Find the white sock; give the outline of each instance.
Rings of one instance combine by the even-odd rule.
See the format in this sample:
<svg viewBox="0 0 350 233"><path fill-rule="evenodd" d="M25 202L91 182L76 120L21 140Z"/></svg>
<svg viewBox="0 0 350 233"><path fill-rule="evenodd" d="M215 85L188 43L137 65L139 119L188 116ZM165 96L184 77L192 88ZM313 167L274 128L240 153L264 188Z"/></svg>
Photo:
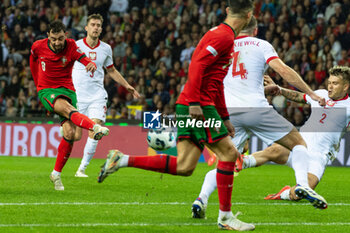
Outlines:
<svg viewBox="0 0 350 233"><path fill-rule="evenodd" d="M254 156L253 155L249 155L247 156L243 156L243 169L247 168L256 167L256 160Z"/></svg>
<svg viewBox="0 0 350 233"><path fill-rule="evenodd" d="M122 155L120 162L119 163L119 167L128 167L129 155L125 155L125 153L123 157Z"/></svg>
<svg viewBox="0 0 350 233"><path fill-rule="evenodd" d="M51 174L56 176L59 175L60 177L61 174L62 173L55 170L53 170Z"/></svg>
<svg viewBox="0 0 350 233"><path fill-rule="evenodd" d="M98 142L98 140L93 139L89 137L88 138L84 149L84 153L83 158L80 165L79 170L83 170L84 171L90 162L94 155L95 154Z"/></svg>
<svg viewBox="0 0 350 233"><path fill-rule="evenodd" d="M199 196L204 204L205 205L207 205L208 201L209 198L212 193L213 192L214 192L217 187L216 178L216 173L217 169L213 169L206 174Z"/></svg>
<svg viewBox="0 0 350 233"><path fill-rule="evenodd" d="M296 183L305 187L309 187L308 182L308 177L307 173L308 169L308 161L309 157L307 148L306 147L301 145L298 145L293 148L292 153L292 157L291 161L292 163L292 167L294 170L296 179Z"/></svg>
<svg viewBox="0 0 350 233"><path fill-rule="evenodd" d="M282 200L290 200L290 189L286 189L288 190L283 191L280 196Z"/></svg>
<svg viewBox="0 0 350 233"><path fill-rule="evenodd" d="M233 216L233 215L232 211L223 211L219 210L219 219L221 219L226 218L226 219L232 216Z"/></svg>

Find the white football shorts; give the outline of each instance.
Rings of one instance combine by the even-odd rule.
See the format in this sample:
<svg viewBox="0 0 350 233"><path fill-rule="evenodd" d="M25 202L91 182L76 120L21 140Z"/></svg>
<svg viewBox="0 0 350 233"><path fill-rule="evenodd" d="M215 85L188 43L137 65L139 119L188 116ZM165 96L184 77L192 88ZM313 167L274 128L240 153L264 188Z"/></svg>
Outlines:
<svg viewBox="0 0 350 233"><path fill-rule="evenodd" d="M264 142L268 145L270 145L275 142L282 138L290 132L294 127L293 125L279 114L272 108L239 108L229 109L230 117L231 122L235 128L235 136L232 140L235 145L240 153L242 153L246 140L253 134L260 138Z"/></svg>
<svg viewBox="0 0 350 233"><path fill-rule="evenodd" d="M107 110L106 101L96 101L88 103L82 102L78 102L77 105L79 112L87 116L91 119L93 118L101 120L104 122L105 122L106 118L106 114Z"/></svg>

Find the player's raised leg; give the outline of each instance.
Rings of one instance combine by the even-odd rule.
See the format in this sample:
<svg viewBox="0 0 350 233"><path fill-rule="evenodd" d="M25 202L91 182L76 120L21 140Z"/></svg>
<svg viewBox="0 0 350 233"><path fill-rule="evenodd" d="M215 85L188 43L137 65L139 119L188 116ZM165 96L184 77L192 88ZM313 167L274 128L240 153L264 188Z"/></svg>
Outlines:
<svg viewBox="0 0 350 233"><path fill-rule="evenodd" d="M132 167L152 171L163 173L166 173L174 175L187 176L191 175L196 166L201 153L200 149L195 146L190 140L186 139L181 139L177 144L177 148L178 156L173 156L164 154L152 156L132 156L124 154L118 150L111 150L108 155L105 163L102 167L101 171L98 178L98 182L101 183L109 175L124 167Z"/></svg>
<svg viewBox="0 0 350 233"><path fill-rule="evenodd" d="M185 122L192 120L190 115L189 117L189 106L178 104L176 108L177 121L184 123L184 127L178 127L177 138L177 156L164 155L146 156L133 156L125 155L117 150L113 150L108 154L108 158L103 166L99 175L98 182L102 182L107 176L122 167L133 167L153 171L172 174L174 175L187 176L191 175L196 166L197 163L204 146L198 141L206 139L206 133L204 128L194 128L185 124ZM206 106L203 108L216 111L214 106ZM190 134L194 134L191 139Z"/></svg>
<svg viewBox="0 0 350 233"><path fill-rule="evenodd" d="M66 118L73 122L76 125L85 129L87 129L94 132L94 139L99 140L104 136L107 136L109 133L109 129L98 124L97 124L85 115L79 113L77 109L70 104L65 98L57 98L57 99L54 103L53 108L55 112L61 116Z"/></svg>
<svg viewBox="0 0 350 233"><path fill-rule="evenodd" d="M84 115L79 113L74 106L72 106L76 104L76 96L74 92L67 89L60 88L56 89L44 89L39 92L39 96L44 105L48 110L53 111L60 115L61 122L64 122L62 126L63 132L63 137L58 148L58 153L56 161L55 168L50 176L51 181L55 184L55 190L65 190L61 180L61 172L67 161L70 155L73 145L73 141L81 139L81 130L77 130L76 125L93 131L95 137L100 138L105 135L108 135L109 131L108 129L97 124Z"/></svg>

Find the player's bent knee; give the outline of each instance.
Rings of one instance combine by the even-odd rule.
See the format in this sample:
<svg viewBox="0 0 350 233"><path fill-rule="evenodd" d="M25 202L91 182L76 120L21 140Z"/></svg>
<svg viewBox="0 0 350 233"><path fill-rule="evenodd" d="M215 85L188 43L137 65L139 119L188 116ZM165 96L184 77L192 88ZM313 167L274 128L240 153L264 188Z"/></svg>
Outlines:
<svg viewBox="0 0 350 233"><path fill-rule="evenodd" d="M76 135L78 134L75 134L74 139L74 141L80 141L82 137L82 135L80 134Z"/></svg>
<svg viewBox="0 0 350 233"><path fill-rule="evenodd" d="M74 135L72 135L66 134L68 135L64 135L64 138L68 141L75 141Z"/></svg>
<svg viewBox="0 0 350 233"><path fill-rule="evenodd" d="M268 147L265 149L267 153L270 157L278 157L278 154L279 156L281 152L281 148L278 146L271 146L269 147Z"/></svg>
<svg viewBox="0 0 350 233"><path fill-rule="evenodd" d="M236 148L232 145L228 145L230 146L225 147L223 151L222 150L221 158L218 158L223 161L232 162L236 161L237 157L238 159L239 153Z"/></svg>
<svg viewBox="0 0 350 233"><path fill-rule="evenodd" d="M299 139L298 137L298 140L296 140L293 146L293 148L298 145L303 145L301 146L307 147L307 146L304 140L301 138Z"/></svg>
<svg viewBox="0 0 350 233"><path fill-rule="evenodd" d="M293 143L292 147L299 145L305 146L305 147L307 146L306 143L302 137L299 132L292 131L292 134L291 135L293 139Z"/></svg>
<svg viewBox="0 0 350 233"><path fill-rule="evenodd" d="M184 176L191 176L195 168L195 167L182 164L179 164L178 162L177 166L177 170L176 168L177 175Z"/></svg>
<svg viewBox="0 0 350 233"><path fill-rule="evenodd" d="M177 175L182 176L191 176L193 173L194 169L177 169Z"/></svg>
<svg viewBox="0 0 350 233"><path fill-rule="evenodd" d="M73 129L65 129L63 133L63 137L68 140L73 141L75 140L75 130Z"/></svg>

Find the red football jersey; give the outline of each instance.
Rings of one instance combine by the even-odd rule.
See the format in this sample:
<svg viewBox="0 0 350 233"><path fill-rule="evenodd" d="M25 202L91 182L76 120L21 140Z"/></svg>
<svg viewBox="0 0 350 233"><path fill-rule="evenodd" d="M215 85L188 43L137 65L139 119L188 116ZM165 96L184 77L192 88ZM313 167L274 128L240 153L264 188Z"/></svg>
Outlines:
<svg viewBox="0 0 350 233"><path fill-rule="evenodd" d="M47 38L45 39L39 40L33 43L31 50L31 54L34 64L31 64L31 68L33 75L34 80L37 87L37 91L48 88L53 88L64 87L71 90L75 91L71 76L74 63L77 59L79 61L86 56L77 46L73 39L66 39L66 43L65 47L61 52L57 53L53 52L49 46L49 42Z"/></svg>
<svg viewBox="0 0 350 233"><path fill-rule="evenodd" d="M214 105L223 119L229 116L225 103L223 81L228 71L229 66L232 62L235 34L234 30L227 24L223 23L218 26L211 29L205 34L197 46L192 56L191 62L189 67L188 78L183 91L181 93L177 101L177 104L182 104L186 105L193 104L200 104L201 106Z"/></svg>

